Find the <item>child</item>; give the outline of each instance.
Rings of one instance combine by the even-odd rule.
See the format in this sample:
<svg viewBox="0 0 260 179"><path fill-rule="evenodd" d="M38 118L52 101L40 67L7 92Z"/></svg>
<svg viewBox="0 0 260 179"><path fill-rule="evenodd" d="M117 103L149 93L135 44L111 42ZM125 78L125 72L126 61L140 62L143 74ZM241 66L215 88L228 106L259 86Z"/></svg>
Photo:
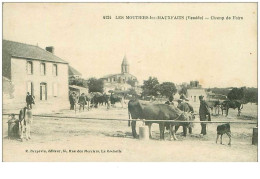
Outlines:
<svg viewBox="0 0 260 179"><path fill-rule="evenodd" d="M18 121L15 117L15 114L12 114L8 117L11 117L10 121L9 119L7 123L8 123L8 139L15 138L19 138L19 119Z"/></svg>

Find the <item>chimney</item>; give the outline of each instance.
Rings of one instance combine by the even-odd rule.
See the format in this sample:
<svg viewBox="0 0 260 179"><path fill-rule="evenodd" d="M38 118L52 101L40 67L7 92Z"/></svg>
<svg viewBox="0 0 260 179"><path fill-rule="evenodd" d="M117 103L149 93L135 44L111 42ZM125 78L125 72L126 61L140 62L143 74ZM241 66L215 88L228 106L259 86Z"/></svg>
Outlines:
<svg viewBox="0 0 260 179"><path fill-rule="evenodd" d="M45 48L46 50L47 51L54 54L54 47L52 46L47 47Z"/></svg>

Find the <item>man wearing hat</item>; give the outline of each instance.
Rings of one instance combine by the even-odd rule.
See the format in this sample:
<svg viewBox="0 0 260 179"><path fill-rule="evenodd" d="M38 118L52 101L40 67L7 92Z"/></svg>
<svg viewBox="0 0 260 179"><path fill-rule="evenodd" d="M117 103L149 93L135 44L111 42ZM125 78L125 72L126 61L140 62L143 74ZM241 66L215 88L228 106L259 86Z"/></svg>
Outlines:
<svg viewBox="0 0 260 179"><path fill-rule="evenodd" d="M200 121L211 121L210 111L208 106L206 102L203 100L203 96L199 96L200 104L199 111ZM201 133L202 135L206 135L206 123L201 123Z"/></svg>

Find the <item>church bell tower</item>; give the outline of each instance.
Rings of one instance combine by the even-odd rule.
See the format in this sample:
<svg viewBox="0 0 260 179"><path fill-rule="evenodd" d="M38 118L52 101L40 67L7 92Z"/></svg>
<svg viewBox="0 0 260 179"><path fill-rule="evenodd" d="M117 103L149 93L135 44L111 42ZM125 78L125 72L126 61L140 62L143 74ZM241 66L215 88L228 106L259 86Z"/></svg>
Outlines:
<svg viewBox="0 0 260 179"><path fill-rule="evenodd" d="M122 74L127 73L129 73L129 64L127 60L126 56L124 56L121 66L121 72Z"/></svg>

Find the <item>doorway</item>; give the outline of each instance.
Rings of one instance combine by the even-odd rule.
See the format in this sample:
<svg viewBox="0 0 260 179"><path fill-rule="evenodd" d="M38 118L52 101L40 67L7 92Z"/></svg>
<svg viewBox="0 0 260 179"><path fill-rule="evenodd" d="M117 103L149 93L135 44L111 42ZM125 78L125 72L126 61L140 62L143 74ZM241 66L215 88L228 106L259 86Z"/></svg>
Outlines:
<svg viewBox="0 0 260 179"><path fill-rule="evenodd" d="M40 100L44 100L42 101L47 100L47 84L45 83L40 83Z"/></svg>

